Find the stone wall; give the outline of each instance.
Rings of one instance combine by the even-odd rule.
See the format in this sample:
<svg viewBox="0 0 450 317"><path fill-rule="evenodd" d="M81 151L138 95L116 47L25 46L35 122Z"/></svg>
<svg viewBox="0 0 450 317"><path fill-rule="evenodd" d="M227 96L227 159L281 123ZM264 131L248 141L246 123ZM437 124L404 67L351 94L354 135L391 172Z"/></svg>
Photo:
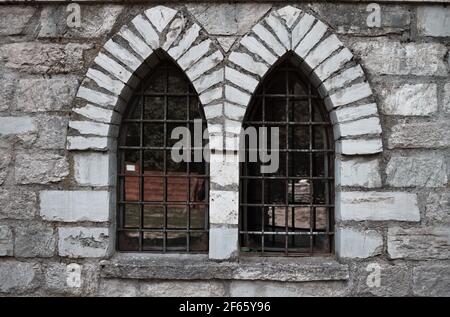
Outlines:
<svg viewBox="0 0 450 317"><path fill-rule="evenodd" d="M282 296L429 295L450 296L450 53L450 6L401 2L380 4L380 26L367 26L367 5L353 3L295 2L288 8L289 1L232 4L209 1L204 3L166 4L155 14L155 4L81 4L81 27L67 27L67 4L0 4L0 295L57 295L78 296L115 295L142 296L181 295ZM306 60L305 68L324 98L334 123L337 142L336 177L336 256L330 259L248 259L237 254L238 168L236 155L222 154L223 150L236 148L236 134L252 92L273 63L289 49ZM165 49L186 72L200 95L211 130L210 142L217 151L211 162L211 239L209 256L132 255L118 254L114 249L115 137L126 100L139 72L145 72L141 63L158 47ZM138 32L145 23L153 23L155 34ZM318 29L308 37L301 33L308 23ZM198 35L188 42L189 29Z"/></svg>

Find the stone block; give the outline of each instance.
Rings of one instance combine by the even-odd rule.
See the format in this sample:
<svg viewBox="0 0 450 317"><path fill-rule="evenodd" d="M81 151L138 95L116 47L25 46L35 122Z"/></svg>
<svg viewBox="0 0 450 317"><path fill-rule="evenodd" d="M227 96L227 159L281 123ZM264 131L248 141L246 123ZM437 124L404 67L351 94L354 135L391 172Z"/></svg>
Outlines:
<svg viewBox="0 0 450 317"><path fill-rule="evenodd" d="M437 154L430 153L426 155L410 155L406 157L400 156L392 156L387 164L386 171L387 178L386 179L387 184L393 187L445 187L447 183L447 168L444 156Z"/></svg>
<svg viewBox="0 0 450 317"><path fill-rule="evenodd" d="M92 150L103 151L107 150L108 146L108 138L104 137L91 137L75 136L71 136L67 138L67 149L70 150Z"/></svg>
<svg viewBox="0 0 450 317"><path fill-rule="evenodd" d="M0 206L2 206L0 209L0 219L13 219L22 220L35 218L34 217L36 213L37 196L34 192L27 189L18 187L14 188L5 188L1 187L0 190Z"/></svg>
<svg viewBox="0 0 450 317"><path fill-rule="evenodd" d="M83 221L100 222L104 222L109 220L109 214L110 204L109 200L110 194L108 191L41 191L40 196L40 214L42 218L48 221L75 222Z"/></svg>
<svg viewBox="0 0 450 317"><path fill-rule="evenodd" d="M43 115L35 117L34 121L37 126L38 134L37 138L33 146L41 149L52 150L58 150L65 149L67 138L68 117L64 116L58 116Z"/></svg>
<svg viewBox="0 0 450 317"><path fill-rule="evenodd" d="M336 216L338 220L345 221L387 221L391 220L400 221L407 221L416 222L420 221L420 212L418 206L417 195L415 194L400 192L338 192L336 199L337 204L336 209Z"/></svg>
<svg viewBox="0 0 450 317"><path fill-rule="evenodd" d="M0 117L0 135L12 135L28 133L36 131L36 126L34 123L32 118L24 116L25 117Z"/></svg>
<svg viewBox="0 0 450 317"><path fill-rule="evenodd" d="M420 122L413 122L409 123L401 121L397 123L391 128L391 132L388 138L388 148L392 149L399 148L441 148L450 146L450 129L448 129L448 122L444 120L442 121Z"/></svg>
<svg viewBox="0 0 450 317"><path fill-rule="evenodd" d="M212 190L210 194L210 223L215 224L238 225L239 201L239 191L226 191Z"/></svg>
<svg viewBox="0 0 450 317"><path fill-rule="evenodd" d="M238 255L238 238L239 234L238 232L238 228L234 228L225 226L221 226L219 227L214 227L210 228L209 247L209 258L216 260L223 260L233 258Z"/></svg>
<svg viewBox="0 0 450 317"><path fill-rule="evenodd" d="M0 262L0 293L19 293L36 288L38 286L39 270L39 265L27 262L21 262L10 260L12 261L4 261Z"/></svg>
<svg viewBox="0 0 450 317"><path fill-rule="evenodd" d="M382 99L381 106L383 113L389 115L414 116L426 116L436 112L438 107L437 102L437 85L428 83L426 84L412 84L392 85L392 83L387 83L381 87L380 91L381 99Z"/></svg>
<svg viewBox="0 0 450 317"><path fill-rule="evenodd" d="M430 192L426 199L425 212L426 219L431 222L450 223L450 192L446 190L442 192Z"/></svg>
<svg viewBox="0 0 450 317"><path fill-rule="evenodd" d="M355 139L341 140L336 143L336 152L345 155L366 155L379 153L383 151L382 139L376 138L378 139Z"/></svg>
<svg viewBox="0 0 450 317"><path fill-rule="evenodd" d="M355 228L338 228L336 231L336 236L335 240L337 256L341 258L369 258L381 254L383 247L383 238L381 234L374 230L359 230Z"/></svg>
<svg viewBox="0 0 450 317"><path fill-rule="evenodd" d="M228 186L232 185L237 186L239 183L239 157L236 155L211 154L210 159L210 168L211 182L216 184L220 186Z"/></svg>
<svg viewBox="0 0 450 317"><path fill-rule="evenodd" d="M47 152L38 152L34 151L33 153L23 152L17 154L15 161L15 182L18 184L45 184L59 182L66 178L69 174L69 165L66 157L55 153Z"/></svg>
<svg viewBox="0 0 450 317"><path fill-rule="evenodd" d="M11 228L5 225L0 225L0 257L9 256L13 256L14 245L13 238L13 234Z"/></svg>
<svg viewBox="0 0 450 317"><path fill-rule="evenodd" d="M116 279L101 279L99 289L99 295L103 297L135 297L139 296L139 287L137 281L130 280Z"/></svg>
<svg viewBox="0 0 450 317"><path fill-rule="evenodd" d="M446 260L450 259L450 230L448 226L435 226L437 227L416 228L404 229L400 227L390 227L388 230L387 244L389 257L392 259L409 259L416 260L437 259Z"/></svg>
<svg viewBox="0 0 450 317"><path fill-rule="evenodd" d="M59 255L63 257L76 258L100 258L106 256L110 241L109 232L108 228L97 228L75 227L62 227L58 229L59 236L58 245Z"/></svg>
<svg viewBox="0 0 450 317"><path fill-rule="evenodd" d="M42 257L46 258L54 256L55 252L56 240L54 233L54 229L50 226L38 223L27 223L26 225L17 227L15 230L15 242L14 255L17 257L28 257L26 258Z"/></svg>
<svg viewBox="0 0 450 317"><path fill-rule="evenodd" d="M226 296L226 288L225 283L214 281L162 281L160 282L145 282L140 284L140 295L147 297L211 297L221 297Z"/></svg>
<svg viewBox="0 0 450 317"><path fill-rule="evenodd" d="M413 293L415 296L440 297L450 297L450 266L443 264L430 264L429 263L418 265L413 267L413 283L412 287L413 289Z"/></svg>
<svg viewBox="0 0 450 317"><path fill-rule="evenodd" d="M450 8L447 6L437 5L435 6L419 6L417 9L417 27L419 35L425 36L438 37L450 37L450 29L448 26L450 22Z"/></svg>
<svg viewBox="0 0 450 317"><path fill-rule="evenodd" d="M74 174L76 182L81 185L96 186L108 186L110 183L109 169L110 167L109 165L110 155L106 154L98 153L88 153L84 154L74 154Z"/></svg>
<svg viewBox="0 0 450 317"><path fill-rule="evenodd" d="M382 183L381 180L380 165L378 159L368 159L356 158L349 160L336 160L336 184L343 186L350 186L370 188L374 188L381 187Z"/></svg>
<svg viewBox="0 0 450 317"><path fill-rule="evenodd" d="M0 36L6 36L19 35L24 34L24 31L34 14L36 10L33 6L4 6L0 13Z"/></svg>

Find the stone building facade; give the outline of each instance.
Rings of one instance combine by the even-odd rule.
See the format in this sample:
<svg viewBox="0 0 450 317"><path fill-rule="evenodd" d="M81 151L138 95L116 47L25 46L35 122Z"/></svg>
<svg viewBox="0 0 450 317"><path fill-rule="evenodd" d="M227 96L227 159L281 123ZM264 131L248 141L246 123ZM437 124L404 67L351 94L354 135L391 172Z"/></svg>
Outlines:
<svg viewBox="0 0 450 317"><path fill-rule="evenodd" d="M218 1L192 2L120 1L81 1L78 6L61 1L0 1L0 295L54 296L374 296L450 296L450 8L447 1L384 1L377 3L362 1L280 1L227 2ZM252 95L274 65L289 51L301 61L299 68L317 89L330 115L335 139L335 201L334 250L332 255L319 257L248 257L239 250L239 131ZM210 148L209 235L209 254L122 253L116 250L117 138L122 118L134 89L157 62L156 51L163 51L179 65L197 92L208 124Z"/></svg>

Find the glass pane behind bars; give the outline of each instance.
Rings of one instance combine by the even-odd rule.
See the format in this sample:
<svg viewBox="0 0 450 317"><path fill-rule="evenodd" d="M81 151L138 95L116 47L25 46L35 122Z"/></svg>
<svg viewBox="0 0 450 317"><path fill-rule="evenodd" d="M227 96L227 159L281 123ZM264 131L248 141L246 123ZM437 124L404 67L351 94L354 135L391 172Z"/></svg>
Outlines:
<svg viewBox="0 0 450 317"><path fill-rule="evenodd" d="M260 170L261 163L241 163L240 202L240 238L241 252L265 255L303 255L328 254L332 252L333 223L334 179L333 164L334 160L333 139L330 121L326 110L318 94L300 72L293 62L294 57L288 56L267 77L254 96L244 123L244 127L278 127L280 132L279 169L272 174L262 174ZM247 142L246 149L248 159L249 146Z"/></svg>
<svg viewBox="0 0 450 317"><path fill-rule="evenodd" d="M187 127L193 133L193 119L202 119L202 126L206 125L198 97L186 77L176 65L167 59L159 64L136 92L123 119L119 141L119 172L118 235L118 250L123 251L170 252L208 252L208 196L209 188L208 165L204 162L174 162L171 157L171 147L177 140L171 140L171 131L177 127ZM190 154L192 149L187 149Z"/></svg>

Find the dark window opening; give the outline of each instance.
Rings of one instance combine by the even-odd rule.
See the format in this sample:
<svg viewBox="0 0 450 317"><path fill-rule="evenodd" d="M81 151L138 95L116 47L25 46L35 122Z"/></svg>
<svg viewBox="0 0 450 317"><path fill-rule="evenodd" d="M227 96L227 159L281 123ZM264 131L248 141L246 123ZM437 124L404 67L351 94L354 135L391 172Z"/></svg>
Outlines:
<svg viewBox="0 0 450 317"><path fill-rule="evenodd" d="M119 251L148 252L178 252L203 253L208 251L209 205L209 165L205 162L175 162L171 156L172 145L179 140L171 140L172 130L177 127L187 127L193 136L194 119L201 119L203 130L207 126L197 94L187 78L174 62L166 57L152 71L135 93L131 101L122 121L118 150L118 226L117 247Z"/></svg>
<svg viewBox="0 0 450 317"><path fill-rule="evenodd" d="M316 90L299 70L297 59L288 55L267 77L254 95L244 122L244 129L250 127L278 127L280 136L279 158L280 164L277 172L269 174L261 173L259 162L241 163L240 192L240 246L243 253L264 255L307 256L329 254L333 252L334 194L334 143L331 124L325 107ZM246 142L246 162L248 161L250 151L257 150Z"/></svg>

